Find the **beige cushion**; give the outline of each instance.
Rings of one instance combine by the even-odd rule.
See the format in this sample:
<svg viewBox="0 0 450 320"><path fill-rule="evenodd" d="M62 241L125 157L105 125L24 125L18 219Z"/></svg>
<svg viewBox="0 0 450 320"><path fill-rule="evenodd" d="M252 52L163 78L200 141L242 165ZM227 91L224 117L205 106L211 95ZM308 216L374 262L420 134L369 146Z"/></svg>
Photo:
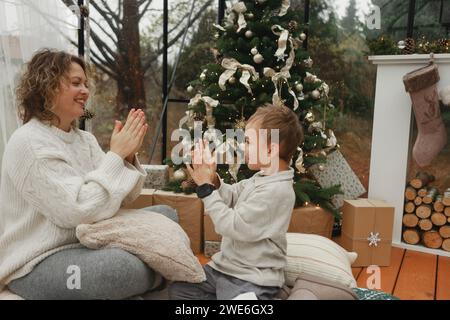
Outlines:
<svg viewBox="0 0 450 320"><path fill-rule="evenodd" d="M353 252L348 252L330 239L320 236L311 234L287 233L287 267L285 268L286 284L292 287L297 278L307 275L321 277L350 288L356 287L356 281L353 276L351 267L352 263L357 259L357 254Z"/></svg>
<svg viewBox="0 0 450 320"><path fill-rule="evenodd" d="M6 289L1 290L0 288L0 300L24 300L23 298L17 295Z"/></svg>
<svg viewBox="0 0 450 320"><path fill-rule="evenodd" d="M349 288L340 284L321 277L309 275L304 275L297 279L293 288L289 296L288 300L357 300L357 297L353 291Z"/></svg>
<svg viewBox="0 0 450 320"><path fill-rule="evenodd" d="M200 263L191 250L189 238L180 226L168 218L160 214L142 210L122 209L119 214L112 218L90 225L79 225L76 229L76 236L84 246L92 249L111 248L120 248L137 256L150 267L167 279L173 281L182 281L196 283L206 280L206 276Z"/></svg>

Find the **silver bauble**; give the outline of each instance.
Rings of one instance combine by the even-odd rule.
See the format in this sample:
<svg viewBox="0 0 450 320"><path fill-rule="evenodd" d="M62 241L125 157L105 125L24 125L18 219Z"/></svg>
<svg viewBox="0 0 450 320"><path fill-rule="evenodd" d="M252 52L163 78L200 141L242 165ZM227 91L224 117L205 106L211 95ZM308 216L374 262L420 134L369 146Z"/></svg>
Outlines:
<svg viewBox="0 0 450 320"><path fill-rule="evenodd" d="M174 172L173 178L177 181L182 181L187 179L187 175L185 171L186 170L180 169Z"/></svg>
<svg viewBox="0 0 450 320"><path fill-rule="evenodd" d="M262 55L258 53L259 54L256 54L253 58L254 62L258 64L262 63L264 60L263 56Z"/></svg>
<svg viewBox="0 0 450 320"><path fill-rule="evenodd" d="M318 90L314 90L311 92L311 96L315 99L316 99L316 100L320 98L320 92Z"/></svg>

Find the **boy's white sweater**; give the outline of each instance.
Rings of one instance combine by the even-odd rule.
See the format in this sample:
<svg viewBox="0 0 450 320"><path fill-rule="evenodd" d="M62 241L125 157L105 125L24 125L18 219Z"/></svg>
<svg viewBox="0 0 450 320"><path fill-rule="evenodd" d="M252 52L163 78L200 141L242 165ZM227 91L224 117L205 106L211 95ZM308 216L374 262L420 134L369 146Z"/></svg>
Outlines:
<svg viewBox="0 0 450 320"><path fill-rule="evenodd" d="M63 249L81 246L75 235L75 228L80 224L88 224L109 218L115 215L123 204L131 202L137 198L145 181L146 173L141 167L137 158L133 166L113 152L104 153L92 133L76 129L66 132L54 126L50 126L36 119L32 119L13 133L8 143L3 156L0 192L0 289L11 281L24 276L30 272L35 265L50 255Z"/></svg>
<svg viewBox="0 0 450 320"><path fill-rule="evenodd" d="M222 180L220 188L204 199L205 211L211 218L214 224L216 232L222 236L221 251L214 255L209 265L220 272L261 286L271 286L282 287L285 281L284 274L284 269L286 265L287 243L286 236L295 202L295 193L293 189L294 169L286 170L265 177L260 171L251 178L232 185L225 184Z"/></svg>

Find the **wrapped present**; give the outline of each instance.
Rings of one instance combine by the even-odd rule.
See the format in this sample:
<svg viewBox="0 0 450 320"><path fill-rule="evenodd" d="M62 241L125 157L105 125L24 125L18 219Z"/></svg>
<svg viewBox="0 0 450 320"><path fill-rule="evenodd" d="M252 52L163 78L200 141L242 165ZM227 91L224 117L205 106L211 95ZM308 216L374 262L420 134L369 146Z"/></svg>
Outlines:
<svg viewBox="0 0 450 320"><path fill-rule="evenodd" d="M142 189L140 194L138 198L131 203L128 204L123 207L126 209L139 209L151 206L153 205L153 195L155 191L154 189Z"/></svg>
<svg viewBox="0 0 450 320"><path fill-rule="evenodd" d="M293 211L289 227L288 232L293 233L298 233L315 234L323 236L331 239L333 229L334 221L334 215L330 212L322 208L310 205L307 206L296 208Z"/></svg>
<svg viewBox="0 0 450 320"><path fill-rule="evenodd" d="M220 251L221 243L221 241L205 241L204 246L204 255L208 258L212 257L214 254Z"/></svg>
<svg viewBox="0 0 450 320"><path fill-rule="evenodd" d="M169 181L169 166L165 165L142 165L143 169L147 172L147 176L144 184L144 188L151 189L161 189L167 185Z"/></svg>
<svg viewBox="0 0 450 320"><path fill-rule="evenodd" d="M353 251L358 253L358 257L352 266L355 267L364 267L372 265L382 266L386 266L390 265L392 236L394 217L394 206L383 201L367 199L359 199L355 200L345 200L343 208L343 212L342 231L340 243L346 250Z"/></svg>
<svg viewBox="0 0 450 320"><path fill-rule="evenodd" d="M204 213L203 202L194 194L189 195L170 192L166 191L156 190L153 195L153 205L168 205L177 210L180 225L187 234L190 240L192 249L195 254L198 254L202 252L203 236L203 219Z"/></svg>
<svg viewBox="0 0 450 320"><path fill-rule="evenodd" d="M341 184L341 189L344 194L335 195L332 200L333 205L337 208L342 208L345 199L356 199L365 193L366 190L358 178L345 159L340 151L336 150L328 155L325 164L318 164L311 166L309 170L321 187L326 188Z"/></svg>
<svg viewBox="0 0 450 320"><path fill-rule="evenodd" d="M220 242L222 237L218 234L215 232L215 228L211 218L206 214L204 214L204 240L207 241L218 241Z"/></svg>
<svg viewBox="0 0 450 320"><path fill-rule="evenodd" d="M288 232L293 233L298 233L315 234L330 238L332 234L334 222L334 217L332 213L322 208L310 205L302 207L295 208L292 213L291 221L289 227ZM213 223L209 215L204 214L204 241L221 241L222 237L216 233Z"/></svg>

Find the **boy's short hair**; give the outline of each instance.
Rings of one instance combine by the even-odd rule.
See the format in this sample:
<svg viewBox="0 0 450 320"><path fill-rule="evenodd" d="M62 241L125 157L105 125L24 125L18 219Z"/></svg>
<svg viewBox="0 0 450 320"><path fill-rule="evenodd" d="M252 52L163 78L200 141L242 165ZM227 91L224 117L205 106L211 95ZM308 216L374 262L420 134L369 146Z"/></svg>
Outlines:
<svg viewBox="0 0 450 320"><path fill-rule="evenodd" d="M271 104L266 104L258 109L249 119L247 123L256 122L260 125L260 129L268 129L268 140L270 143L270 129L279 129L280 158L288 162L292 159L297 149L304 141L304 137L303 128L296 113L288 107L282 106L275 106Z"/></svg>

